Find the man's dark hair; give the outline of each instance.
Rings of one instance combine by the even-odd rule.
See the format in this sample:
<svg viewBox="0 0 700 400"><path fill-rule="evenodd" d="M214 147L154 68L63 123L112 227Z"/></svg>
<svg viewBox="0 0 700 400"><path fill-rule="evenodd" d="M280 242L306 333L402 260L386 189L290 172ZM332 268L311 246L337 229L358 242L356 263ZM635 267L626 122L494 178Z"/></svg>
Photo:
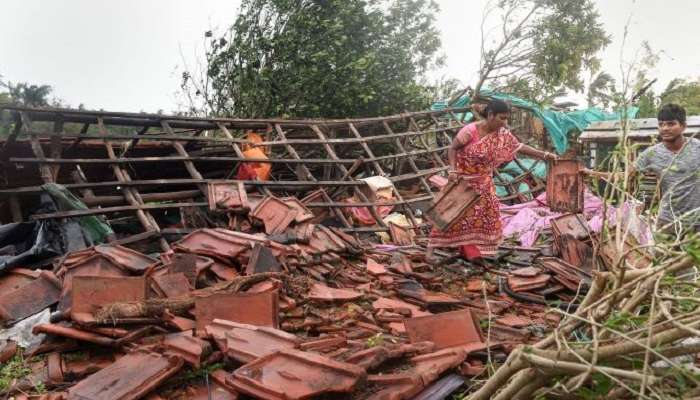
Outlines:
<svg viewBox="0 0 700 400"><path fill-rule="evenodd" d="M490 114L510 113L511 109L510 105L504 101L496 99L491 99L488 103L483 112L487 116Z"/></svg>
<svg viewBox="0 0 700 400"><path fill-rule="evenodd" d="M686 123L686 110L682 106L673 103L669 103L661 107L658 113L657 117L658 121L671 121L675 120L684 126Z"/></svg>

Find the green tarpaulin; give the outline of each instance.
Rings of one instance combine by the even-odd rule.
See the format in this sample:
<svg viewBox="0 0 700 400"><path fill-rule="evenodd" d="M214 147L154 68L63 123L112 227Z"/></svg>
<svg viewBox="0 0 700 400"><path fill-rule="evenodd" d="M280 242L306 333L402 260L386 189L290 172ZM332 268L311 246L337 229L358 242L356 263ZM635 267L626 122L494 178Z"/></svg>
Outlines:
<svg viewBox="0 0 700 400"><path fill-rule="evenodd" d="M61 211L72 210L86 210L87 206L64 187L64 186L54 183L42 184L42 189L49 193L59 207ZM101 243L105 242L108 236L115 234L110 226L95 216L86 216L84 217L79 217L78 220L83 232L91 243Z"/></svg>
<svg viewBox="0 0 700 400"><path fill-rule="evenodd" d="M534 103L511 95L488 90L481 90L480 95L484 97L503 100L508 102L515 107L527 110L531 112L542 121L551 139L555 149L559 154L563 154L568 148L568 133L573 132L576 134L583 132L592 122L620 119L620 113L610 113L596 108L592 108L570 112L564 112L545 109ZM470 102L470 98L465 95L450 106L455 107L462 107L467 106ZM431 108L435 110L445 109L449 105L445 102L435 102ZM628 118L635 118L639 108L631 107L628 111ZM464 120L471 120L471 112L465 116Z"/></svg>

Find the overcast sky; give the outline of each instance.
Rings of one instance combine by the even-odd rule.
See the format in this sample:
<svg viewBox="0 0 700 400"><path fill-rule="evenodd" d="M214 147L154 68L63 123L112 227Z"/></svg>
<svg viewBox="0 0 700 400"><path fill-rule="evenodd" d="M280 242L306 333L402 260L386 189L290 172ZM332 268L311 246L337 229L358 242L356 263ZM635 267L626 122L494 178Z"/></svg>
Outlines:
<svg viewBox="0 0 700 400"><path fill-rule="evenodd" d="M81 0L46 1L38 0L2 0L3 21L0 25L0 73L4 80L48 84L54 87L55 95L74 107L82 102L88 108L118 111L172 111L178 108L177 92L184 59L192 67L203 54L203 32L212 28L222 31L233 22L240 0L121 0L117 1ZM632 15L632 22L625 58L631 60L643 40L649 41L654 50L664 52L658 65L651 75L659 79L658 91L675 77L700 77L700 37L695 30L700 12L700 0L596 0L605 28L613 40L603 55L603 68L619 78L621 41L625 22ZM479 28L482 10L486 0L437 0L441 8L437 23L443 38L443 51L447 58L446 68L432 73L433 77L455 77L468 85L474 83L478 66Z"/></svg>

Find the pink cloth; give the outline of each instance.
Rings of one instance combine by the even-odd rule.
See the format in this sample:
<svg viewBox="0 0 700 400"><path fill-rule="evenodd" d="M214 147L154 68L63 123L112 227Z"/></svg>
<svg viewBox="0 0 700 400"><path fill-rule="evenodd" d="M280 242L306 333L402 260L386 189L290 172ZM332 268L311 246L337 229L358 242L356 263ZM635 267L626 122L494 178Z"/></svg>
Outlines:
<svg viewBox="0 0 700 400"><path fill-rule="evenodd" d="M551 220L562 215L561 213L552 212L546 204L546 193L542 193L535 200L520 204L509 206L502 204L500 209L503 226L503 234L505 238L514 237L518 238L522 246L529 247L534 245L542 229L550 226ZM617 212L621 213L620 220L623 224L622 228L635 238L639 244L644 245L652 243L652 234L648 224L637 215L634 205L626 202L618 209L614 207L607 207L608 226L614 227L617 221ZM584 194L584 209L583 214L587 221L591 232L598 233L602 230L603 222L603 203L601 199L587 190Z"/></svg>
<svg viewBox="0 0 700 400"><path fill-rule="evenodd" d="M503 231L504 238L514 237L518 237L522 246L529 247L534 245L541 230L549 226L551 220L562 215L562 213L553 212L546 204L546 193L543 193L534 200L528 202L510 206L505 205L501 205L501 218L504 226ZM589 220L602 212L602 201L587 190L584 194L584 216Z"/></svg>

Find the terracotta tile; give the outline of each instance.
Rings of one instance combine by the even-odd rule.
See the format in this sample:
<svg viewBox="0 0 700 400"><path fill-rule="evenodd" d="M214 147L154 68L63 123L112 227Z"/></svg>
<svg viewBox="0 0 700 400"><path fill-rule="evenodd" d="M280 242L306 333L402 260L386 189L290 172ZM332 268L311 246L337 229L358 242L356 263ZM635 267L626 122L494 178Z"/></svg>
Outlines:
<svg viewBox="0 0 700 400"><path fill-rule="evenodd" d="M311 223L302 223L304 224L297 225L294 229L294 236L297 242L302 243L308 244L310 241L314 231L315 231L316 225Z"/></svg>
<svg viewBox="0 0 700 400"><path fill-rule="evenodd" d="M195 329L196 323L194 320L174 315L167 310L161 317L165 323L174 328L180 331L186 331Z"/></svg>
<svg viewBox="0 0 700 400"><path fill-rule="evenodd" d="M48 354L46 361L48 377L48 382L54 385L60 384L64 382L64 378L62 366L62 361L61 354L57 352L53 352Z"/></svg>
<svg viewBox="0 0 700 400"><path fill-rule="evenodd" d="M400 246L406 246L415 245L414 240L415 234L411 228L399 225L392 222L388 222L389 230L393 243Z"/></svg>
<svg viewBox="0 0 700 400"><path fill-rule="evenodd" d="M0 364L4 363L13 358L16 353L18 349L18 346L16 342L12 340L3 340L0 344Z"/></svg>
<svg viewBox="0 0 700 400"><path fill-rule="evenodd" d="M391 358L396 358L408 355L415 355L432 353L436 350L434 342L424 341L426 342L407 343L395 346L391 346L389 349L389 354Z"/></svg>
<svg viewBox="0 0 700 400"><path fill-rule="evenodd" d="M43 324L37 325L31 330L35 335L41 333L58 336L65 337L97 344L104 346L115 346L117 342L113 339L105 336L73 328L72 327L48 323L50 324Z"/></svg>
<svg viewBox="0 0 700 400"><path fill-rule="evenodd" d="M344 361L348 363L354 364L363 368L366 370L372 370L380 365L390 358L390 354L388 350L381 346L376 346L355 353L346 358Z"/></svg>
<svg viewBox="0 0 700 400"><path fill-rule="evenodd" d="M202 229L189 234L179 241L173 244L174 248L187 252L190 252L202 255L214 257L227 261L235 257L242 252L249 248L249 243L232 240L229 236L223 234L212 229Z"/></svg>
<svg viewBox="0 0 700 400"><path fill-rule="evenodd" d="M103 255L107 257L124 268L135 273L141 273L151 267L155 266L159 261L146 255L123 246L117 245L102 244L94 247L95 252Z"/></svg>
<svg viewBox="0 0 700 400"><path fill-rule="evenodd" d="M433 353L417 356L410 359L415 366L412 371L421 376L424 385L428 385L435 380L444 372L452 368L459 366L466 358L466 354L463 349L455 348L447 348Z"/></svg>
<svg viewBox="0 0 700 400"><path fill-rule="evenodd" d="M312 300L323 301L349 301L356 300L364 296L362 293L347 289L338 289L329 287L319 283L315 283L307 295L308 298Z"/></svg>
<svg viewBox="0 0 700 400"><path fill-rule="evenodd" d="M404 322L392 322L388 324L390 330L391 330L392 334L399 336L403 335L406 333L406 329L404 324L402 323Z"/></svg>
<svg viewBox="0 0 700 400"><path fill-rule="evenodd" d="M385 309L401 313L406 310L414 317L432 315L432 313L421 310L418 306L399 300L382 297L380 297L372 303L373 308L377 310Z"/></svg>
<svg viewBox="0 0 700 400"><path fill-rule="evenodd" d="M235 268L219 262L213 262L211 266L210 271L220 279L226 281L231 281L240 275Z"/></svg>
<svg viewBox="0 0 700 400"><path fill-rule="evenodd" d="M486 368L481 362L474 360L470 361L465 361L460 368L461 374L465 376L479 376L483 374Z"/></svg>
<svg viewBox="0 0 700 400"><path fill-rule="evenodd" d="M79 276L121 277L125 277L129 274L124 268L107 257L100 254L95 255L82 259L78 262L66 267L63 273L63 287L59 307L60 310L65 311L71 307L72 297L71 293L72 287L72 281L74 277Z"/></svg>
<svg viewBox="0 0 700 400"><path fill-rule="evenodd" d="M208 389L204 383L201 383L195 386L191 386L185 389L185 395L188 400L234 400L238 399L238 395L234 392L228 390L216 382L211 382Z"/></svg>
<svg viewBox="0 0 700 400"><path fill-rule="evenodd" d="M592 271L594 264L593 247L588 243L581 240L575 239L567 235L563 235L560 239L559 245L561 253L563 259L570 264L580 266L587 271Z"/></svg>
<svg viewBox="0 0 700 400"><path fill-rule="evenodd" d="M426 216L432 223L435 228L441 231L449 229L455 222L459 220L470 207L478 200L479 196L468 181L464 179L460 179L448 183L447 185L443 187L435 198L432 205L425 212Z"/></svg>
<svg viewBox="0 0 700 400"><path fill-rule="evenodd" d="M218 347L230 357L241 362L250 362L258 358L281 349L290 349L299 347L302 341L294 335L278 329L250 325L221 320L215 320L212 324L206 327L206 333L214 339Z"/></svg>
<svg viewBox="0 0 700 400"><path fill-rule="evenodd" d="M31 282L17 289L4 293L0 295L0 325L6 325L23 319L37 313L50 306L58 301L61 293L62 285L54 274L48 271L42 271L39 276Z"/></svg>
<svg viewBox="0 0 700 400"><path fill-rule="evenodd" d="M246 267L246 274L251 275L256 273L273 272L282 272L282 266L269 248L260 244L255 244L252 249L248 263Z"/></svg>
<svg viewBox="0 0 700 400"><path fill-rule="evenodd" d="M440 189L448 184L448 178L438 175L432 175L428 180L433 186L438 188L439 189Z"/></svg>
<svg viewBox="0 0 700 400"><path fill-rule="evenodd" d="M366 400L407 400L412 398L423 390L424 386L420 376L410 373L404 373L400 374L391 374L369 375L367 379L368 383L376 385L382 389L372 395Z"/></svg>
<svg viewBox="0 0 700 400"><path fill-rule="evenodd" d="M280 350L245 365L235 371L227 381L239 391L258 398L271 400L284 399L294 400L308 398L326 393L341 392L351 393L359 381L365 378L366 374L363 369L351 364L343 363L315 354L302 352L295 350Z"/></svg>
<svg viewBox="0 0 700 400"><path fill-rule="evenodd" d="M286 197L281 199L286 205L296 210L297 212L294 220L296 224L307 222L314 218L314 214L298 199L294 197Z"/></svg>
<svg viewBox="0 0 700 400"><path fill-rule="evenodd" d="M207 197L210 211L214 211L218 209L241 211L249 210L250 208L246 191L243 182L232 183L226 182L209 182L207 186Z"/></svg>
<svg viewBox="0 0 700 400"><path fill-rule="evenodd" d="M183 296L194 290L185 274L181 273L174 273L156 276L151 277L151 286L161 297L171 298Z"/></svg>
<svg viewBox="0 0 700 400"><path fill-rule="evenodd" d="M475 318L473 313L470 309L462 310L438 314L431 316L420 317L408 319L404 321L409 338L412 343L427 341L435 343L437 349L443 349L449 347L475 342L483 342L478 322Z"/></svg>
<svg viewBox="0 0 700 400"><path fill-rule="evenodd" d="M465 290L472 292L482 292L483 290L482 286L485 281L481 279L471 279L467 281ZM488 288L488 283L487 286Z"/></svg>
<svg viewBox="0 0 700 400"><path fill-rule="evenodd" d="M347 339L342 336L332 336L328 337L322 337L315 340L311 340L300 344L299 348L304 351L321 351L325 352L331 349L343 346L347 343Z"/></svg>
<svg viewBox="0 0 700 400"><path fill-rule="evenodd" d="M373 259L371 258L367 258L366 268L367 272L368 272L373 275L379 275L386 274L389 272L388 271L385 266L377 262Z"/></svg>
<svg viewBox="0 0 700 400"><path fill-rule="evenodd" d="M75 276L73 280L71 319L81 322L90 322L94 321L93 314L103 306L117 302L142 301L146 299L146 286L144 277L110 277L88 276Z"/></svg>
<svg viewBox="0 0 700 400"><path fill-rule="evenodd" d="M584 188L583 177L579 172L582 168L582 163L576 160L557 160L549 163L546 192L547 202L552 211L571 212L583 212L584 198L583 194Z"/></svg>
<svg viewBox="0 0 700 400"><path fill-rule="evenodd" d="M32 270L21 268L13 268L4 272L5 274L0 279L0 293L6 293L19 288L31 282L35 279L38 278L41 271L37 270Z"/></svg>
<svg viewBox="0 0 700 400"><path fill-rule="evenodd" d="M582 240L586 240L590 239L590 231L585 218L582 214L567 214L551 220L551 224L552 230L555 236L569 235L576 239Z"/></svg>
<svg viewBox="0 0 700 400"><path fill-rule="evenodd" d="M273 196L266 196L261 203L256 206L250 213L250 217L260 220L264 225L266 234L270 235L282 233L295 220L297 213L296 209L288 205L283 201Z"/></svg>
<svg viewBox="0 0 700 400"><path fill-rule="evenodd" d="M554 273L554 279L570 290L577 291L582 280L583 281L590 281L590 275L584 270L563 260L556 258L540 258L538 261L543 268L550 272Z"/></svg>
<svg viewBox="0 0 700 400"><path fill-rule="evenodd" d="M413 272L413 267L412 263L409 258L404 255L402 255L393 258L391 263L388 268L391 270L401 274L409 274Z"/></svg>
<svg viewBox="0 0 700 400"><path fill-rule="evenodd" d="M446 305L453 305L462 304L462 300L453 297L443 293L425 290L421 299L421 300L429 306Z"/></svg>
<svg viewBox="0 0 700 400"><path fill-rule="evenodd" d="M76 381L107 367L115 362L115 357L110 354L96 354L88 353L88 357L83 359L69 359L64 357L62 361L62 369L64 377L68 381Z"/></svg>
<svg viewBox="0 0 700 400"><path fill-rule="evenodd" d="M198 256L194 254L186 253L175 253L171 258L171 262L167 269L168 274L173 274L182 273L187 279L190 284L193 288L196 286L196 281L199 274L205 269L210 268L214 261L209 258Z"/></svg>
<svg viewBox="0 0 700 400"><path fill-rule="evenodd" d="M509 314L501 317L496 320L496 322L507 326L514 327L523 327L532 325L533 321L527 318L515 315Z"/></svg>
<svg viewBox="0 0 700 400"><path fill-rule="evenodd" d="M545 287L549 282L551 277L547 274L542 274L532 277L526 277L508 276L508 285L513 292L519 292L530 291Z"/></svg>
<svg viewBox="0 0 700 400"><path fill-rule="evenodd" d="M206 297L196 298L195 303L196 326L197 332L204 332L206 326L216 319L221 319L236 322L260 326L278 327L278 294L276 290L271 292L253 293L244 293L216 294Z"/></svg>
<svg viewBox="0 0 700 400"><path fill-rule="evenodd" d="M510 271L510 274L520 277L534 277L542 273L542 270L538 268L532 267L526 267Z"/></svg>
<svg viewBox="0 0 700 400"><path fill-rule="evenodd" d="M188 363L196 368L199 368L202 362L211 352L211 345L206 341L192 336L192 331L188 332L184 332L166 335L163 340L163 344L168 354L172 354L181 357Z"/></svg>
<svg viewBox="0 0 700 400"><path fill-rule="evenodd" d="M182 368L184 362L178 357L171 357L152 353L137 351L121 358L111 365L88 377L69 389L68 400L89 400L100 399L123 400L135 400L144 396Z"/></svg>

